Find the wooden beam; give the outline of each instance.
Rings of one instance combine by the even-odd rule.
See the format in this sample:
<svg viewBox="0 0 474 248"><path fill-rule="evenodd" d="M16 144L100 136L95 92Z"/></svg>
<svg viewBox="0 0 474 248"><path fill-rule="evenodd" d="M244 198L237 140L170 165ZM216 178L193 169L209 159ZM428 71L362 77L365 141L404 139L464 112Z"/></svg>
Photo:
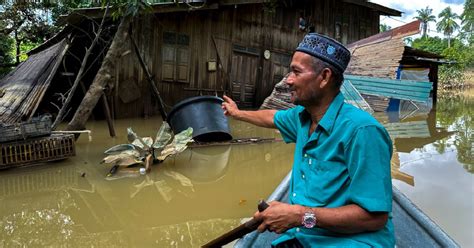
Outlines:
<svg viewBox="0 0 474 248"><path fill-rule="evenodd" d="M109 133L111 137L115 137L116 135L113 120L111 116L111 114L107 98L105 94L106 93L103 93L101 98L103 106L104 113L108 124L109 132Z"/></svg>
<svg viewBox="0 0 474 248"><path fill-rule="evenodd" d="M260 3L271 2L268 0L220 0L219 3L221 5L233 5L250 4L256 4Z"/></svg>
<svg viewBox="0 0 474 248"><path fill-rule="evenodd" d="M219 4L215 3L208 4L203 7L190 8L189 5L182 3L178 5L175 3L168 3L164 4L152 4L150 13L157 14L164 13L187 12L191 11L214 10L219 8ZM62 16L58 19L60 24L69 23L74 24L79 22L86 18L97 19L104 15L104 9L97 7L92 8L84 8L75 10L67 16ZM111 12L106 15L110 18L113 12L114 8L111 8Z"/></svg>

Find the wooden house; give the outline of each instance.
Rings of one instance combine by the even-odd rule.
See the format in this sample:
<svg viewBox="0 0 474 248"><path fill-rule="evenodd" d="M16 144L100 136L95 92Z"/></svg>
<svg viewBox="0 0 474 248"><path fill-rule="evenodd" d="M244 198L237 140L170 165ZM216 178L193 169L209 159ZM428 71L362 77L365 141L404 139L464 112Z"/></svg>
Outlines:
<svg viewBox="0 0 474 248"><path fill-rule="evenodd" d="M379 15L401 16L401 12L364 0L327 0L317 1L303 0L299 1L285 0L210 0L175 3L162 3L152 4L152 12L134 18L129 31L163 99L167 111L179 101L192 96L231 94L241 107L250 108L259 106L271 92L275 84L287 73L292 54L298 43L307 32L313 31L333 37L346 44L379 33ZM158 113L158 106L130 38L125 43L125 51L116 63L113 78L114 83L106 91L113 118L138 117L154 115ZM32 54L40 52L66 37L70 37L79 29L92 33L93 29L89 27L92 19L100 20L104 12L101 8L77 9L63 20L69 25L62 33L34 50ZM75 65L66 70L61 67L45 97L56 95L58 89L67 90L64 83L67 76L73 77L77 71L77 61ZM85 35L79 33L71 43L71 51L80 51L87 47L88 42ZM83 81L85 91L97 72L100 62L95 61ZM79 91L73 104L76 108L84 95ZM95 55L99 60L108 46L103 46ZM115 23L110 21L109 30L113 30ZM69 53L66 53L64 60L71 61ZM51 102L50 98L44 102Z"/></svg>

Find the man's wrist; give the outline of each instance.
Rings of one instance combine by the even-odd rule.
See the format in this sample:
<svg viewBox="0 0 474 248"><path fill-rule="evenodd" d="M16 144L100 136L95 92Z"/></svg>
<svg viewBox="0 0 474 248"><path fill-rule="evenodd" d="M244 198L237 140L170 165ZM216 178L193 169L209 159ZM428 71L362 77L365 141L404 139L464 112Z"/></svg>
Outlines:
<svg viewBox="0 0 474 248"><path fill-rule="evenodd" d="M305 209L301 219L301 225L305 227L306 228L312 228L316 227L317 223L317 218L315 213L313 209L309 207L305 207Z"/></svg>

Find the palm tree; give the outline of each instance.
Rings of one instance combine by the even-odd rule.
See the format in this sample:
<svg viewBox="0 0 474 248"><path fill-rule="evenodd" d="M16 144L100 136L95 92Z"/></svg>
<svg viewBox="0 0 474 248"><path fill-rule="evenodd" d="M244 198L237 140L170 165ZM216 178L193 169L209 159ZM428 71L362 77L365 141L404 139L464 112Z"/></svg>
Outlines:
<svg viewBox="0 0 474 248"><path fill-rule="evenodd" d="M439 32L443 32L443 33L448 39L448 47L450 47L450 43L451 35L455 30L459 29L459 25L456 21L456 19L460 19L459 15L455 13L453 13L450 7L448 7L441 11L441 12L438 16L438 18L442 18L440 22L438 22L437 27L437 31Z"/></svg>
<svg viewBox="0 0 474 248"><path fill-rule="evenodd" d="M428 23L436 21L436 17L433 15L432 14L433 9L432 9L427 6L425 9L416 10L418 14L418 16L414 17L416 19L421 21L422 25L422 37L425 39L428 28Z"/></svg>
<svg viewBox="0 0 474 248"><path fill-rule="evenodd" d="M474 31L474 2L470 0L466 0L463 13L462 12L461 17L462 23L461 21L462 26L462 30L466 32L469 38L471 36Z"/></svg>

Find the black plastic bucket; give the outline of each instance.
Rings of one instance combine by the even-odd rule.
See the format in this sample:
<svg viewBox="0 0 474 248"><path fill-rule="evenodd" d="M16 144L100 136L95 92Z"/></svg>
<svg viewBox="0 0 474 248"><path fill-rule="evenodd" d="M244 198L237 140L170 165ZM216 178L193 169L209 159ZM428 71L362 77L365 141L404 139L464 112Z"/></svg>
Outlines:
<svg viewBox="0 0 474 248"><path fill-rule="evenodd" d="M232 139L229 128L227 118L223 113L221 106L223 101L221 98L213 96L198 96L190 98L184 100L175 105L169 113L168 117L168 121L174 132L176 134L190 127L193 127L193 139L200 142L226 141Z"/></svg>

